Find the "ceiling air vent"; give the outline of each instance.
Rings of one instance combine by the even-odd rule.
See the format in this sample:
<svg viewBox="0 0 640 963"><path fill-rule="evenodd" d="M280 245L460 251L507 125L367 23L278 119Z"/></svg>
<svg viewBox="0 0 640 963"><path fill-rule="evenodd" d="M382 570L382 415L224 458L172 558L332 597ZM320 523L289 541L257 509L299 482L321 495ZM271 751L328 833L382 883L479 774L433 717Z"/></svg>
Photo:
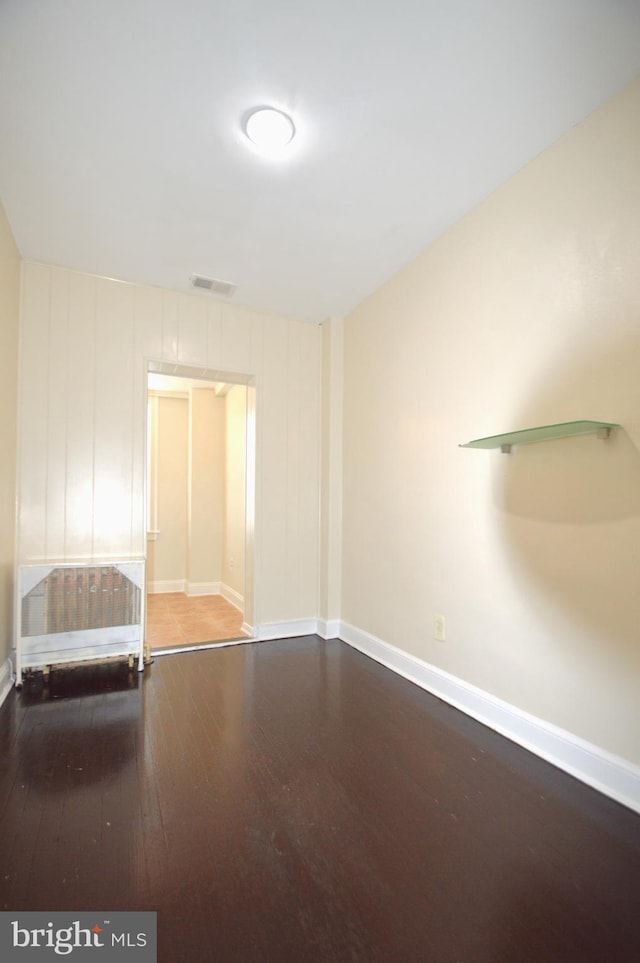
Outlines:
<svg viewBox="0 0 640 963"><path fill-rule="evenodd" d="M205 290L217 295L229 298L235 293L237 286L233 283L217 279L204 277L199 275L192 275L190 280L193 287Z"/></svg>

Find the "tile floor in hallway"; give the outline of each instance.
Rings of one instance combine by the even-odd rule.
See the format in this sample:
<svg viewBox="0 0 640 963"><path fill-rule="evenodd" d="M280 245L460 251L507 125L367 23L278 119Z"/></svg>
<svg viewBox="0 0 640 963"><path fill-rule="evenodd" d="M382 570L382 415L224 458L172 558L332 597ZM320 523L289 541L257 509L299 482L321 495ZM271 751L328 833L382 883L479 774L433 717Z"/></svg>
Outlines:
<svg viewBox="0 0 640 963"><path fill-rule="evenodd" d="M187 645L198 643L248 637L247 633L242 631L243 613L220 595L214 595L190 597L182 593L163 593L147 595L147 640L152 648Z"/></svg>

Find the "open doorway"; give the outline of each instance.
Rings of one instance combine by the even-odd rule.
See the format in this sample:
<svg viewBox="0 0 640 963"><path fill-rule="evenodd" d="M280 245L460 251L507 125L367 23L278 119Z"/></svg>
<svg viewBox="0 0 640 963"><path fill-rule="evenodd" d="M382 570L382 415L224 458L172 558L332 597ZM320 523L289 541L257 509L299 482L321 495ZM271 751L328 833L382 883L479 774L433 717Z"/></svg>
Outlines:
<svg viewBox="0 0 640 963"><path fill-rule="evenodd" d="M253 479L255 468L255 391L248 376L149 362L147 380L147 645L154 654L246 641L252 638Z"/></svg>

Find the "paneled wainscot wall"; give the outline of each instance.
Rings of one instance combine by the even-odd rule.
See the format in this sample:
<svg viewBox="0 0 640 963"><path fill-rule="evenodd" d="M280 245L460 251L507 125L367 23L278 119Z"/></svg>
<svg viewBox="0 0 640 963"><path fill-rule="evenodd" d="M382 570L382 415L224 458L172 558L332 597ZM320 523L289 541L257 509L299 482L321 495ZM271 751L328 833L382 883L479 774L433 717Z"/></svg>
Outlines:
<svg viewBox="0 0 640 963"><path fill-rule="evenodd" d="M255 618L262 625L315 618L318 610L321 335L320 326L251 311L196 295L178 293L100 278L27 261L23 266L23 318L21 340L19 433L20 441L18 553L21 563L53 559L132 558L145 554L145 496L146 361L155 360L253 376L256 386L256 501Z"/></svg>

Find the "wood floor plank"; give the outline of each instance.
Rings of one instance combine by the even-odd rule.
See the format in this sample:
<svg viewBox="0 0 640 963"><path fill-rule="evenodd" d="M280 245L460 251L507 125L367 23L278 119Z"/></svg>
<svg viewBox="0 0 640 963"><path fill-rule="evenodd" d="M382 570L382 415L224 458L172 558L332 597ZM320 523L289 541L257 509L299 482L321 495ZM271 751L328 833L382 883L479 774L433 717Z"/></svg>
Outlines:
<svg viewBox="0 0 640 963"><path fill-rule="evenodd" d="M160 962L308 963L360 961L375 963L627 963L640 958L640 818L339 642L307 637L159 657L141 677L122 666L71 668L53 672L48 690L37 676L0 707L1 772L0 907L10 909L156 909Z"/></svg>

